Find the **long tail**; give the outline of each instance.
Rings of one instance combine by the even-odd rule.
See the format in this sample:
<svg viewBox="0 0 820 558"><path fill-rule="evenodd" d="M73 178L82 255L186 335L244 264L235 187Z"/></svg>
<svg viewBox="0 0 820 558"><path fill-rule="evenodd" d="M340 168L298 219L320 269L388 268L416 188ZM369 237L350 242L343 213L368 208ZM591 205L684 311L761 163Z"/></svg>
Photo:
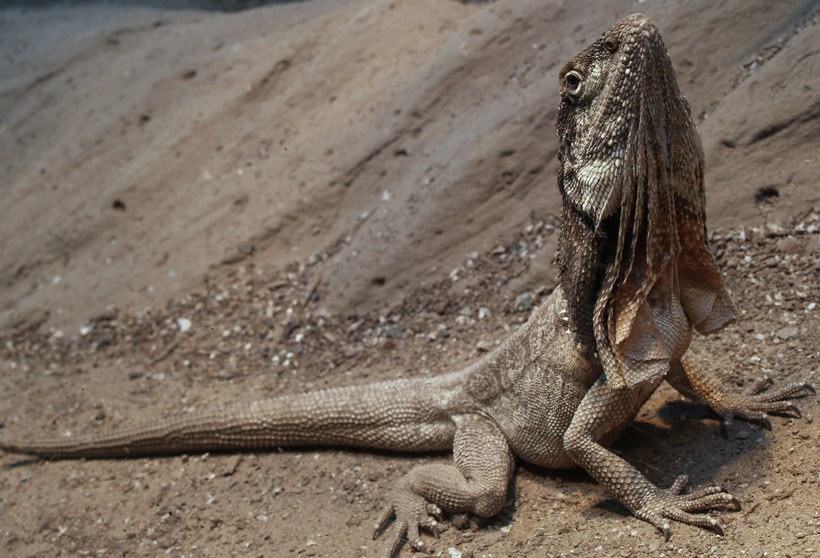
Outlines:
<svg viewBox="0 0 820 558"><path fill-rule="evenodd" d="M0 439L0 449L6 452L53 458L116 458L222 450L240 450L311 445L362 447L412 452L449 449L456 430L444 403L455 391L453 374L432 379L399 380L341 388L336 388L195 412L105 433L42 440Z"/></svg>

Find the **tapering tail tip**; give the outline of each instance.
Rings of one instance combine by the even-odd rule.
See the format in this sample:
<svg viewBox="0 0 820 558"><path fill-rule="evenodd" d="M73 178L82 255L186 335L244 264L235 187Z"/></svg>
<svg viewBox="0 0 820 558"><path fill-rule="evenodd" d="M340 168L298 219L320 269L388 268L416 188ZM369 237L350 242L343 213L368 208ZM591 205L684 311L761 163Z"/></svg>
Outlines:
<svg viewBox="0 0 820 558"><path fill-rule="evenodd" d="M0 438L0 452L9 454L28 455L33 455L32 453L28 453L25 448L25 444L13 439Z"/></svg>
<svg viewBox="0 0 820 558"><path fill-rule="evenodd" d="M63 440L27 441L16 439L0 438L0 452L8 454L20 455L48 459L61 459L81 457L86 457L82 453Z"/></svg>

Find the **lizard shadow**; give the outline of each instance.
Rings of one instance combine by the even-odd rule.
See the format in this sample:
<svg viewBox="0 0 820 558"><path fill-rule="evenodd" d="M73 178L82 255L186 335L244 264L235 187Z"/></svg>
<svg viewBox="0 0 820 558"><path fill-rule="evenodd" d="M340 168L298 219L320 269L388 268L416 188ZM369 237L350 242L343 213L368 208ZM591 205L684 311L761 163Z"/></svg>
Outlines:
<svg viewBox="0 0 820 558"><path fill-rule="evenodd" d="M764 428L739 419L726 437L722 431L720 419L705 405L682 400L673 400L660 403L651 409L653 417L652 422L642 420L633 421L614 446L616 450L627 456L639 467L645 467L650 480L660 483L672 483L679 474L687 473L692 486L715 481L723 468L755 448L762 442L760 436Z"/></svg>
<svg viewBox="0 0 820 558"><path fill-rule="evenodd" d="M21 458L11 463L4 465L3 468L8 470L12 470L17 469L24 467L31 466L41 461L39 458L30 458Z"/></svg>
<svg viewBox="0 0 820 558"><path fill-rule="evenodd" d="M662 488L669 487L680 474L689 475L689 488L721 483L721 472L730 463L740 458L761 444L761 427L741 421L737 422L728 438L723 436L718 418L706 406L686 401L666 401L650 409L649 418L634 419L610 447L613 452L624 458L646 475L649 480ZM529 472L547 489L557 486L563 492L581 492L589 494L590 485L597 485L593 478L582 469L552 470L521 462L520 467ZM585 510L577 511L588 517L601 510L631 517L631 512L599 486L603 498Z"/></svg>

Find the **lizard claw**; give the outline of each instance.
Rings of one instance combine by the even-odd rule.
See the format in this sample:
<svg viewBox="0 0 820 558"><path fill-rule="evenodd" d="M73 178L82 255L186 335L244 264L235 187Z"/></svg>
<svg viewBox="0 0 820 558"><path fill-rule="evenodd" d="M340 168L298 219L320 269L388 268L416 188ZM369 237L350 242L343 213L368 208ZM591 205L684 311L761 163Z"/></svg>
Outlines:
<svg viewBox="0 0 820 558"><path fill-rule="evenodd" d="M665 542L668 542L671 538L671 530L669 522L665 520L661 526L661 530L662 530L664 536Z"/></svg>
<svg viewBox="0 0 820 558"><path fill-rule="evenodd" d="M726 397L726 401L719 410L723 416L721 426L724 437L728 437L735 418L738 418L761 425L768 430L773 429L768 414L778 414L801 418L802 414L797 406L790 400L804 397L816 393L815 388L806 382L797 382L769 392L768 388L772 386L774 381L767 377L755 383L751 390L749 395L730 395Z"/></svg>
<svg viewBox="0 0 820 558"><path fill-rule="evenodd" d="M671 520L712 530L719 535L724 535L723 528L719 520L707 514L696 513L720 509L740 509L740 504L736 498L718 486L708 486L687 494L682 493L688 481L687 475L681 475L675 481L671 487L665 490L659 489L635 512L635 516L654 525L663 533L665 540L669 540L671 536Z"/></svg>
<svg viewBox="0 0 820 558"><path fill-rule="evenodd" d="M724 536L725 534L722 526L720 522L714 519L712 519L713 523L712 528L714 532L720 536Z"/></svg>

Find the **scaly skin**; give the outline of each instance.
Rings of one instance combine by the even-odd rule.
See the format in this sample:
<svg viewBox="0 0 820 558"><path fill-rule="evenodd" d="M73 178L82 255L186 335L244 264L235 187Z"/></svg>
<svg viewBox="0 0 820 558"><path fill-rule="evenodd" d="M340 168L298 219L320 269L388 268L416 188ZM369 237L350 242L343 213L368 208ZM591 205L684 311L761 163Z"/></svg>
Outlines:
<svg viewBox="0 0 820 558"><path fill-rule="evenodd" d="M424 549L419 528L433 528L442 511L491 517L503 507L516 457L543 467L564 468L580 465L618 497L637 517L653 523L669 537L669 519L722 531L716 519L702 512L737 506L737 500L719 487L706 487L684 495L685 475L666 490L654 486L635 468L606 448L665 378L684 394L706 402L730 424L732 416L767 423L766 412L797 413L790 400L814 391L805 382L749 396L723 394L714 378L700 373L684 358L694 328L701 333L715 332L735 318L735 312L705 241L703 158L700 141L656 27L639 13L621 21L562 68L558 132L562 167L558 181L564 200L563 220L559 233L560 286L515 334L483 360L463 370L432 379L403 380L328 390L208 410L104 434L60 439L0 441L3 451L54 458L112 458L214 450L233 450L327 444L411 451L453 450L454 463L414 467L396 486L375 527L378 535L391 521L383 556L395 555L406 535L414 549Z"/></svg>

